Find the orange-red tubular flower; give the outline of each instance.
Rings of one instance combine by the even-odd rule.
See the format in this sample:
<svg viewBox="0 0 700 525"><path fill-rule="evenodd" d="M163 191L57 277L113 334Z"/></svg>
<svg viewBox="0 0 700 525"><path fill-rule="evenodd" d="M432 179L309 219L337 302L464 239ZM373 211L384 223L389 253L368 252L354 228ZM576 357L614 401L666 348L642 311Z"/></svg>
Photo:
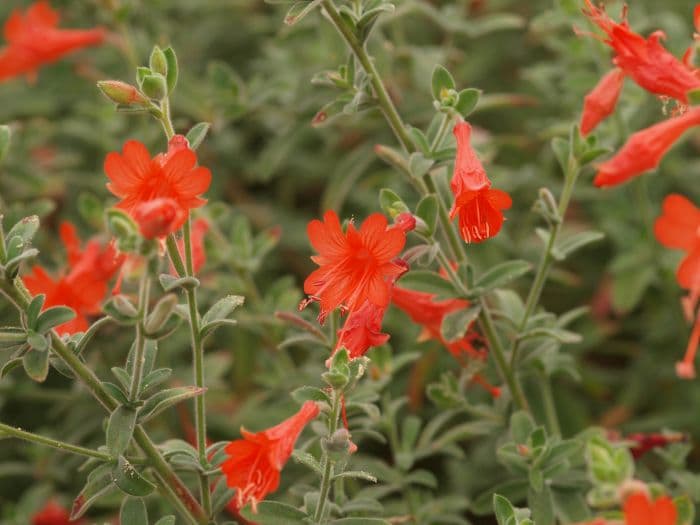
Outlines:
<svg viewBox="0 0 700 525"><path fill-rule="evenodd" d="M658 165L662 158L683 133L690 128L700 124L700 107L694 107L681 116L674 117L632 134L622 148L610 159L598 165L598 172L594 180L595 185L601 187L614 186L654 168Z"/></svg>
<svg viewBox="0 0 700 525"><path fill-rule="evenodd" d="M700 87L700 80L696 70L683 63L664 48L660 42L664 37L663 31L655 31L646 39L630 29L626 21L619 23L614 22L603 9L595 6L591 0L585 0L586 6L583 11L586 16L606 33L607 37L604 41L615 51L613 62L637 83L641 87L653 94L671 97L687 105L687 92Z"/></svg>
<svg viewBox="0 0 700 525"><path fill-rule="evenodd" d="M471 127L467 122L461 121L455 125L453 132L457 140L457 153L451 187L455 200L450 211L450 219L459 216L459 231L465 242L480 242L496 235L501 229L504 219L502 210L510 208L512 202L510 196L501 190L491 189L491 184L481 163L471 145Z"/></svg>
<svg viewBox="0 0 700 525"><path fill-rule="evenodd" d="M308 276L304 284L304 292L314 298L319 300L321 309L319 319L323 320L327 314L342 305L352 312L360 309L367 301L380 308L386 307L390 300L391 282L406 270L405 266L394 260L405 246L405 233L399 228L388 228L386 219L383 215L376 213L369 216L357 230L351 221L346 232L342 231L338 217L334 211L327 211L324 216L324 221L313 220L308 224L307 231L311 244L319 254L311 258L320 267Z"/></svg>
<svg viewBox="0 0 700 525"><path fill-rule="evenodd" d="M422 326L423 330L419 336L419 342L432 339L441 342L455 358L462 359L466 355L477 358L483 358L484 354L475 349L472 343L473 337L468 328L465 337L456 341L449 342L444 339L441 332L442 322L446 315L469 307L469 302L462 299L450 299L438 300L436 294L417 291L395 286L392 292L392 303L406 314L416 323Z"/></svg>
<svg viewBox="0 0 700 525"><path fill-rule="evenodd" d="M664 199L662 206L662 215L655 221L654 230L656 238L666 247L683 250L686 254L679 266L676 274L679 285L683 288L689 290L688 296L683 301L687 316L694 324L684 358L676 366L677 376L684 378L691 378L695 377L694 361L700 339L700 318L696 315L695 311L700 295L700 210L686 198L677 194L671 194Z"/></svg>
<svg viewBox="0 0 700 525"><path fill-rule="evenodd" d="M86 47L100 44L104 39L105 33L103 29L79 30L62 30L57 28L59 17L58 13L50 8L48 2L41 1L33 4L23 13L18 9L14 10L4 25L4 36L7 44L0 52L0 82L23 74L33 79L39 66L53 62L73 51Z"/></svg>
<svg viewBox="0 0 700 525"><path fill-rule="evenodd" d="M660 497L652 501L648 495L642 492L638 492L631 495L625 500L623 508L625 519L625 525L675 525L677 516L677 510L672 500L667 496Z"/></svg>
<svg viewBox="0 0 700 525"><path fill-rule="evenodd" d="M625 74L621 69L616 68L606 74L599 82L592 91L587 94L584 99L584 106L580 124L580 129L583 136L587 135L602 121L614 112L624 81Z"/></svg>
<svg viewBox="0 0 700 525"><path fill-rule="evenodd" d="M315 402L307 401L296 414L276 426L257 433L251 433L243 429L241 431L243 438L231 442L224 448L229 457L223 463L221 467L229 487L236 489L236 506L241 508L250 502L255 512L256 504L278 488L280 480L280 472L292 454L295 442L305 426L319 414L319 409Z"/></svg>
<svg viewBox="0 0 700 525"><path fill-rule="evenodd" d="M107 155L104 165L105 172L110 181L107 185L108 190L122 200L116 206L132 214L137 206L159 198L172 199L185 212L169 226L174 230L178 229L184 224L188 211L201 206L207 201L200 196L209 188L212 176L208 168L196 166L197 158L195 152L190 149L186 139L180 135L176 135L170 140L167 154L160 154L152 159L147 149L142 143L132 140L125 144L122 153L112 152Z"/></svg>
<svg viewBox="0 0 700 525"><path fill-rule="evenodd" d="M385 313L385 308L379 307L368 301L359 309L350 313L343 327L337 332L338 340L335 350L345 347L348 351L350 360L364 355L370 348L384 344L389 340L390 336L381 332L382 321Z"/></svg>
<svg viewBox="0 0 700 525"><path fill-rule="evenodd" d="M152 200L137 204L133 209L131 214L133 218L138 225L141 233L144 238L149 239L162 238L176 231L186 217L186 212L174 199L168 198L157 198Z"/></svg>
<svg viewBox="0 0 700 525"><path fill-rule="evenodd" d="M88 317L99 313L108 290L108 281L116 274L124 260L124 255L117 255L116 251L111 245L103 246L96 240L92 240L87 243L84 250L80 250L80 243L75 233L75 227L69 223L62 223L60 233L68 254L69 269L58 279L52 278L41 266L35 266L30 274L22 278L31 295L46 294L44 308L62 305L72 308L76 313L75 318L56 327L57 332L62 335L85 331L89 326Z"/></svg>

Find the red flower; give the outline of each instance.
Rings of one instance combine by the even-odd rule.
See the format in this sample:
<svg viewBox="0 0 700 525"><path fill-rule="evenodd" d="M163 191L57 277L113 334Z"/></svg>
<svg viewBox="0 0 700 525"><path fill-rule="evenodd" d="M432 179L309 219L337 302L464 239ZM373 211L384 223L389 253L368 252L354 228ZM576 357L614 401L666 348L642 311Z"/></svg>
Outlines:
<svg viewBox="0 0 700 525"><path fill-rule="evenodd" d="M599 187L616 185L624 182L631 178L656 167L664 155L686 130L700 123L700 107L694 107L681 116L674 117L632 134L623 147L610 159L598 166L598 172L594 180L594 184Z"/></svg>
<svg viewBox="0 0 700 525"><path fill-rule="evenodd" d="M75 228L72 224L65 222L60 226L60 234L67 251L69 269L59 279L53 279L41 266L35 266L30 274L22 278L31 295L46 294L44 308L61 305L68 306L76 312L76 317L69 322L59 325L56 329L60 335L71 334L84 331L89 327L88 316L99 314L101 310L101 303L108 292L108 281L116 274L125 257L118 255L112 245L103 246L96 240L92 240L87 243L84 250L80 250L80 242L76 235Z"/></svg>
<svg viewBox="0 0 700 525"><path fill-rule="evenodd" d="M681 261L676 274L679 285L689 291L688 297L684 301L686 316L691 320L695 320L684 358L681 362L677 363L676 370L679 377L690 378L695 377L694 360L700 338L700 317L696 318L695 309L700 297L700 210L691 202L681 195L671 194L664 199L662 207L662 215L655 221L654 232L660 243L667 247L683 250L687 256Z"/></svg>
<svg viewBox="0 0 700 525"><path fill-rule="evenodd" d="M138 225L142 236L147 239L162 238L176 231L186 218L186 212L173 198L157 198L152 200L140 203L135 206L131 214L133 218Z"/></svg>
<svg viewBox="0 0 700 525"><path fill-rule="evenodd" d="M36 77L36 70L42 65L53 62L74 50L103 43L105 33L103 29L81 30L61 30L57 28L59 16L45 1L40 1L29 7L24 14L18 9L14 10L4 25L4 35L8 45L0 52L0 81L21 75L26 75L31 78Z"/></svg>
<svg viewBox="0 0 700 525"><path fill-rule="evenodd" d="M634 433L625 437L625 440L633 441L634 445L630 447L630 451L636 460L651 450L657 448L665 447L673 443L685 442L687 439L685 435L680 433Z"/></svg>
<svg viewBox="0 0 700 525"><path fill-rule="evenodd" d="M381 325L385 312L385 308L379 307L368 301L359 309L350 313L342 329L337 332L338 340L335 351L343 347L347 348L350 360L364 355L370 348L384 344L389 340L390 336L381 332Z"/></svg>
<svg viewBox="0 0 700 525"><path fill-rule="evenodd" d="M78 521L71 521L69 512L54 500L49 500L45 505L43 509L32 516L32 520L31 525L74 525L78 523Z"/></svg>
<svg viewBox="0 0 700 525"><path fill-rule="evenodd" d="M462 299L451 299L437 300L437 295L426 292L421 292L395 286L392 293L392 303L407 314L413 321L424 328L419 337L419 342L432 339L441 342L455 358L462 359L465 354L478 358L483 358L485 354L475 349L472 343L474 338L469 332L461 339L450 342L445 340L441 332L441 325L446 315L469 307L469 302Z"/></svg>
<svg viewBox="0 0 700 525"><path fill-rule="evenodd" d="M625 525L675 525L677 516L677 511L673 502L668 496L663 496L658 498L652 502L647 494L642 492L638 492L629 496L624 503Z"/></svg>
<svg viewBox="0 0 700 525"><path fill-rule="evenodd" d="M606 33L607 38L603 41L615 51L614 64L621 69L641 87L653 94L671 97L687 105L687 92L700 86L700 79L697 75L697 71L680 61L663 47L660 42L665 36L661 31L654 32L646 39L631 30L626 20L621 23L614 22L602 9L595 6L591 0L586 0L586 7L583 12L586 16Z"/></svg>
<svg viewBox="0 0 700 525"><path fill-rule="evenodd" d="M307 231L311 244L320 254L311 258L320 267L307 277L304 284L305 293L320 301L321 311L318 319L323 320L328 313L342 305L353 312L359 309L367 301L380 308L386 307L390 300L390 282L405 271L405 266L394 260L404 247L406 234L399 228L387 228L387 220L383 215L376 213L369 216L357 231L352 221L343 233L338 217L334 211L327 211L324 216L324 221L314 220L308 224Z"/></svg>
<svg viewBox="0 0 700 525"><path fill-rule="evenodd" d="M189 210L202 206L206 201L200 197L209 187L211 180L211 173L206 167L195 167L197 160L195 152L190 149L186 139L180 135L176 135L170 140L167 154L160 154L152 159L144 145L137 141L128 141L124 146L122 154L114 152L108 154L104 164L105 172L110 181L106 186L114 195L122 199L116 206L132 214L138 205L160 198L173 199L185 212L169 226L173 229L178 229L184 224Z"/></svg>
<svg viewBox="0 0 700 525"><path fill-rule="evenodd" d="M590 93L585 96L583 112L581 119L580 128L581 133L584 137L591 132L599 123L613 113L623 85L625 74L621 69L617 68L609 72L604 76Z"/></svg>
<svg viewBox="0 0 700 525"><path fill-rule="evenodd" d="M482 165L470 144L471 127L467 122L461 121L455 125L453 132L457 140L457 155L455 161L454 173L451 183L451 188L455 198L450 214L451 219L458 215L460 235L467 242L480 242L496 235L500 230L504 220L502 210L510 208L512 202L510 196L503 191L490 188L491 184Z"/></svg>
<svg viewBox="0 0 700 525"><path fill-rule="evenodd" d="M315 402L307 401L296 414L276 426L257 433L251 433L243 429L241 431L243 438L231 442L224 448L229 457L223 463L221 467L229 487L236 488L236 507L241 508L250 502L255 512L256 504L278 488L280 480L280 472L292 453L295 442L305 426L319 414L319 409Z"/></svg>

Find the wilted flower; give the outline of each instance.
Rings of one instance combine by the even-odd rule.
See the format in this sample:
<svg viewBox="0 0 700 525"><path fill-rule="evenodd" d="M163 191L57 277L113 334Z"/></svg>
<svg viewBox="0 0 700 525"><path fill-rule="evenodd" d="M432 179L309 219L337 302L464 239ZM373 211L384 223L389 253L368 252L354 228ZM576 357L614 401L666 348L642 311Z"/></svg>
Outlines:
<svg viewBox="0 0 700 525"><path fill-rule="evenodd" d="M8 43L0 52L0 81L21 75L26 75L30 78L35 78L38 67L53 62L73 51L86 47L100 44L104 39L105 33L103 29L80 30L58 30L59 14L51 8L47 1L33 3L23 14L19 9L14 10L4 25L4 35Z"/></svg>

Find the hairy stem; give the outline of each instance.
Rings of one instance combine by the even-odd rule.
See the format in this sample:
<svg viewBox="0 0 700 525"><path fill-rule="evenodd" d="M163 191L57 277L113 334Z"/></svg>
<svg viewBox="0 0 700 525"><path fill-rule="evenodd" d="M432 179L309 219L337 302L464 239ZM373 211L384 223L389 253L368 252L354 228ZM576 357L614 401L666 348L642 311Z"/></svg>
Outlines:
<svg viewBox="0 0 700 525"><path fill-rule="evenodd" d="M140 393L141 385L143 377L144 353L145 346L144 325L148 309L150 281L147 268L144 271L140 279L138 299L138 322L136 325L136 332L135 351L133 365L133 370L129 392L129 401L136 401Z"/></svg>
<svg viewBox="0 0 700 525"><path fill-rule="evenodd" d="M328 452L324 450L322 463L323 467L323 472L318 503L314 517L314 523L321 524L324 516L325 508L328 499L333 477L333 462L329 456ZM329 416L328 425L328 438L330 439L337 430L340 408L340 404L342 393L333 390L331 395L333 396L331 412Z"/></svg>
<svg viewBox="0 0 700 525"><path fill-rule="evenodd" d="M47 446L53 448L84 456L98 459L104 461L109 461L112 459L109 454L95 450L67 443L62 441L28 432L2 423L0 423L0 437L9 436L19 439Z"/></svg>

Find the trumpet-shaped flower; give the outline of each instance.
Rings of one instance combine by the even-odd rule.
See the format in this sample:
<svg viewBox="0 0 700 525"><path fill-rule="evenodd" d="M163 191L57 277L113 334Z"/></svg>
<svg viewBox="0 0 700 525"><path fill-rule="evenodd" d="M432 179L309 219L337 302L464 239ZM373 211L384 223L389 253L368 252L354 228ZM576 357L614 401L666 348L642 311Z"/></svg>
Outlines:
<svg viewBox="0 0 700 525"><path fill-rule="evenodd" d="M451 187L455 200L450 211L450 218L459 217L459 231L465 242L480 242L496 235L500 230L504 221L502 210L510 208L512 202L510 196L501 190L491 189L491 184L481 163L471 145L471 127L467 122L461 121L454 127L453 132L457 140L457 153Z"/></svg>
<svg viewBox="0 0 700 525"><path fill-rule="evenodd" d="M671 118L632 134L623 147L610 159L598 165L598 172L594 180L595 186L604 187L620 184L649 170L656 168L663 157L684 132L691 128L700 124L700 107L694 107L682 115Z"/></svg>
<svg viewBox="0 0 700 525"><path fill-rule="evenodd" d="M7 44L0 52L0 82L21 75L26 75L30 78L35 78L37 69L42 65L56 61L71 52L86 47L101 44L105 36L104 29L76 30L58 29L59 14L51 8L47 1L39 1L30 6L24 13L18 9L14 10L4 25L4 36Z"/></svg>
<svg viewBox="0 0 700 525"><path fill-rule="evenodd" d="M254 511L258 502L277 489L280 481L280 472L291 456L296 440L306 425L319 414L319 409L315 402L307 401L296 414L279 424L261 432L251 433L243 429L241 431L243 438L230 442L225 449L228 457L221 466L228 486L236 489L236 504L239 509L248 503L252 504Z"/></svg>
<svg viewBox="0 0 700 525"><path fill-rule="evenodd" d="M599 82L592 91L587 94L584 99L584 106L580 124L580 131L583 136L587 135L603 120L614 112L619 96L623 86L625 74L621 69L616 68L606 74Z"/></svg>

